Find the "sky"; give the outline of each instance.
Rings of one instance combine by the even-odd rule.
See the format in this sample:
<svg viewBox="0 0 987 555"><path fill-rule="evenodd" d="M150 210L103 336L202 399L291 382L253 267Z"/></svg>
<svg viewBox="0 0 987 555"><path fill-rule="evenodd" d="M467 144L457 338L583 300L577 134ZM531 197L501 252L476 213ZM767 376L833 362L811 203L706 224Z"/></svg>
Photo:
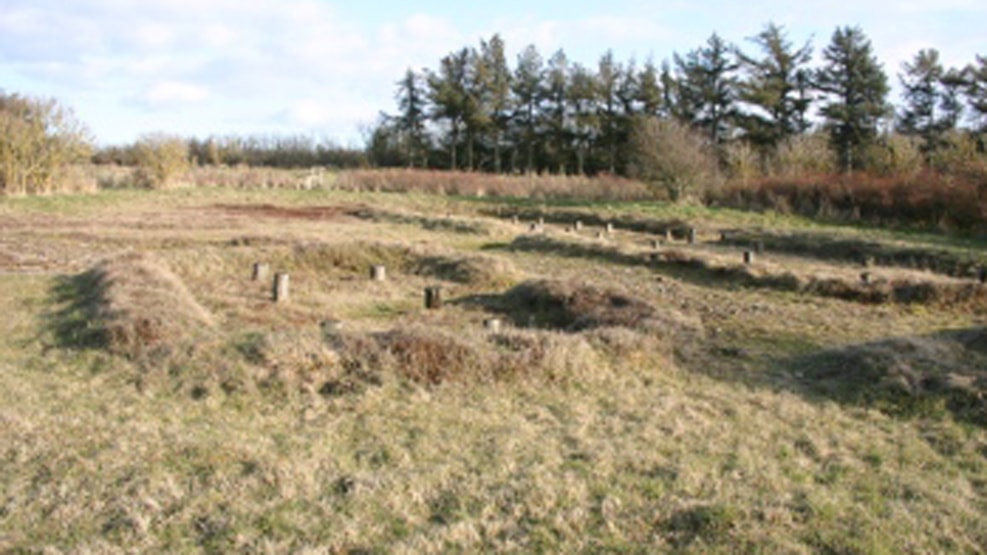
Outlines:
<svg viewBox="0 0 987 555"><path fill-rule="evenodd" d="M753 53L749 39L771 21L784 27L793 43L812 42L816 60L838 26L859 26L870 40L893 84L902 64L923 48L937 48L946 66L962 66L987 53L987 0L810 1L772 0L755 2L680 0L539 1L491 0L480 3L438 1L232 0L2 0L0 7L0 91L56 99L72 109L102 145L129 143L145 133L161 132L197 137L262 134L301 134L357 148L381 111L394 112L396 83L407 69L436 68L443 55L498 33L505 39L511 61L527 45L534 44L545 58L562 48L570 59L592 68L608 49L621 61L659 61L701 46L713 32Z"/></svg>

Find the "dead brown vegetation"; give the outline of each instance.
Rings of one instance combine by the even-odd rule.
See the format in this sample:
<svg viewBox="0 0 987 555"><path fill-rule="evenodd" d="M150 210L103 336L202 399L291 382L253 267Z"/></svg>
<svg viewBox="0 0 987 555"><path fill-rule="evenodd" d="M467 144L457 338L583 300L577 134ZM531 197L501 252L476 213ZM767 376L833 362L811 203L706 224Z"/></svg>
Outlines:
<svg viewBox="0 0 987 555"><path fill-rule="evenodd" d="M788 178L770 178L748 183L733 183L711 192L708 200L713 203L744 209L772 210L809 216L886 225L903 225L962 232L984 232L987 228L987 174L982 172L952 175L926 171L921 173L892 176L876 176L864 174L807 176Z"/></svg>
<svg viewBox="0 0 987 555"><path fill-rule="evenodd" d="M616 176L604 175L595 177L554 175L498 175L469 172L413 170L408 169L388 169L384 170L352 170L341 173L333 187L349 191L405 192L469 196L520 197L554 199L603 200L617 201L626 200L646 200L655 198L654 192L640 182Z"/></svg>

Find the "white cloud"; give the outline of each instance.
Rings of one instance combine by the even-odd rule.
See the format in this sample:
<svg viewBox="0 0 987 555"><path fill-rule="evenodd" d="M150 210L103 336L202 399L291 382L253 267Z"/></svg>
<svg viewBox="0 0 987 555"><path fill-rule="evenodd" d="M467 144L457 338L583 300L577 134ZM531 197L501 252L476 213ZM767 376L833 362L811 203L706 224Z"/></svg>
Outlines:
<svg viewBox="0 0 987 555"><path fill-rule="evenodd" d="M305 98L294 101L287 109L275 117L276 121L307 129L313 129L323 127L336 127L341 124L370 121L375 117L378 109L367 100L344 94L345 95L332 95L325 98Z"/></svg>
<svg viewBox="0 0 987 555"><path fill-rule="evenodd" d="M223 48L228 47L234 44L240 36L238 32L226 25L220 24L209 24L201 32L201 38L205 44L213 48Z"/></svg>
<svg viewBox="0 0 987 555"><path fill-rule="evenodd" d="M454 40L459 38L460 34L456 27L449 21L429 15L419 13L408 17L401 25L407 37L417 41L424 40L428 41L441 40Z"/></svg>
<svg viewBox="0 0 987 555"><path fill-rule="evenodd" d="M157 108L173 106L180 104L200 103L211 97L208 89L199 85L174 81L165 81L151 85L141 96L141 100L151 107Z"/></svg>
<svg viewBox="0 0 987 555"><path fill-rule="evenodd" d="M138 25L132 32L132 39L134 43L144 49L164 49L172 46L177 38L179 30L174 26L166 23L158 22L148 22Z"/></svg>
<svg viewBox="0 0 987 555"><path fill-rule="evenodd" d="M288 109L286 114L287 118L291 123L307 127L311 127L328 124L333 118L333 110L323 102L311 99L304 99L296 102Z"/></svg>
<svg viewBox="0 0 987 555"><path fill-rule="evenodd" d="M898 2L894 4L894 9L901 12L911 14L940 13L944 11L958 10L976 12L987 12L987 5L981 0L907 0L909 1Z"/></svg>

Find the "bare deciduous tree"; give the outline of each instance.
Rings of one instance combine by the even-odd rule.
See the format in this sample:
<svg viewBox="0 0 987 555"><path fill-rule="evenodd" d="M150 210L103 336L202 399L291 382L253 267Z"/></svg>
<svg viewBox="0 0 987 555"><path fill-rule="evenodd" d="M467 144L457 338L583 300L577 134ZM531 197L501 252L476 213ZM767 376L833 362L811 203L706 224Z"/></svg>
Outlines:
<svg viewBox="0 0 987 555"><path fill-rule="evenodd" d="M715 153L706 137L689 126L676 120L668 120L651 117L635 119L631 135L631 172L633 176L663 191L673 201L696 195L704 186L708 186L717 179L717 165Z"/></svg>
<svg viewBox="0 0 987 555"><path fill-rule="evenodd" d="M91 155L92 150L89 132L75 117L72 111L51 99L40 99L0 93L0 193L15 194L47 193L58 189L58 181L72 165L86 161Z"/></svg>

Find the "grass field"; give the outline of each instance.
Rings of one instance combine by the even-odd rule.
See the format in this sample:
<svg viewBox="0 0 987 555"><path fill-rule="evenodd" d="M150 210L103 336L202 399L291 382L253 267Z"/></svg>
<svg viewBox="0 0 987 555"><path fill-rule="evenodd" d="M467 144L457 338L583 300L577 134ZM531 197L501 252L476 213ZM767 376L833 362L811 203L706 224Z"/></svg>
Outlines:
<svg viewBox="0 0 987 555"><path fill-rule="evenodd" d="M336 191L258 191L197 189L159 192L118 190L85 195L0 200L0 553L230 552L275 553L589 552L980 553L987 551L987 294L976 273L987 261L987 245L977 240L819 224L794 217L647 203L585 203ZM290 275L290 300L271 302L271 277L251 279L255 261ZM439 311L423 308L423 288L441 285L446 305ZM368 279L373 264L386 265L387 281ZM752 265L741 261L744 250L756 251Z"/></svg>

